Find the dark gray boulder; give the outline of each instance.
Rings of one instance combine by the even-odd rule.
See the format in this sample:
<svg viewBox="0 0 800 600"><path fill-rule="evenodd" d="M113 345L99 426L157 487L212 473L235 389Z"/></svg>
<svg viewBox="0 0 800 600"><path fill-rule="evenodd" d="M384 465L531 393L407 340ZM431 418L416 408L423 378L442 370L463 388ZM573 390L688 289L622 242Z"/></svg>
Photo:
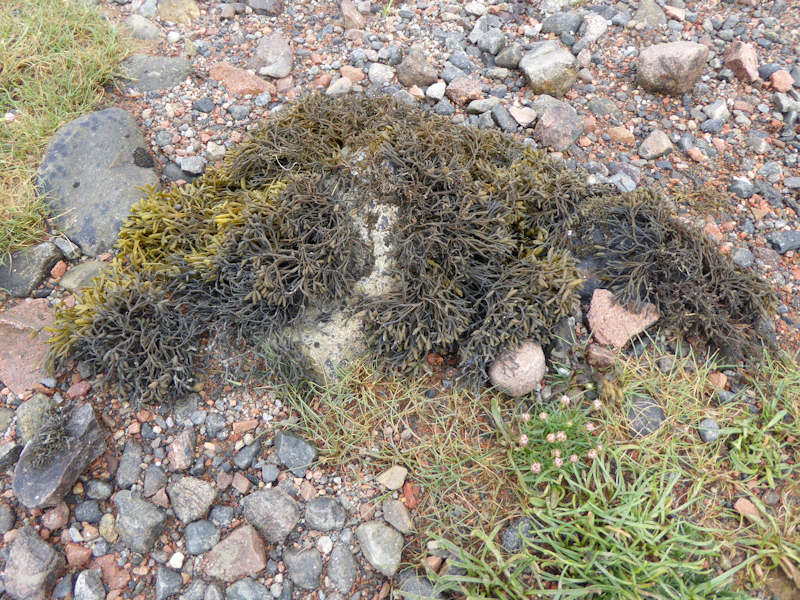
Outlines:
<svg viewBox="0 0 800 600"><path fill-rule="evenodd" d="M58 130L48 145L44 160L37 174L37 190L47 201L57 227L81 248L86 255L95 256L113 247L123 220L128 216L132 205L147 194L140 189L149 186L155 189L159 184L155 168L139 166L148 162L141 158L147 154L145 140L134 118L123 109L110 108L90 113L72 121Z"/></svg>

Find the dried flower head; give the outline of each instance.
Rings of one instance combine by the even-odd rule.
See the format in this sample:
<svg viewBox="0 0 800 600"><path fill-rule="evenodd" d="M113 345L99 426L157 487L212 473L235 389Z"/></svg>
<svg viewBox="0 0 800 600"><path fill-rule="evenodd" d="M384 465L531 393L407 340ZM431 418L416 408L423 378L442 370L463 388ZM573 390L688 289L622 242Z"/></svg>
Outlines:
<svg viewBox="0 0 800 600"><path fill-rule="evenodd" d="M553 433L548 433L546 437L546 441L549 443L554 443L556 440L556 435Z"/></svg>
<svg viewBox="0 0 800 600"><path fill-rule="evenodd" d="M569 405L571 401L570 397L567 395L562 395L560 399L560 403L565 406Z"/></svg>
<svg viewBox="0 0 800 600"><path fill-rule="evenodd" d="M563 461L560 457L556 457L554 460L554 466L558 468L559 468L563 465Z"/></svg>
<svg viewBox="0 0 800 600"><path fill-rule="evenodd" d="M546 421L548 418L548 414L545 412L541 412L539 415L539 419L543 421Z"/></svg>
<svg viewBox="0 0 800 600"><path fill-rule="evenodd" d="M533 462L531 465L530 469L532 473L537 474L541 472L541 464L537 462Z"/></svg>
<svg viewBox="0 0 800 600"><path fill-rule="evenodd" d="M577 463L579 459L578 455L576 454L571 454L569 458L570 462L573 463Z"/></svg>
<svg viewBox="0 0 800 600"><path fill-rule="evenodd" d="M522 421L526 423L529 422L531 417L530 413L526 412L524 413L522 413L521 417Z"/></svg>
<svg viewBox="0 0 800 600"><path fill-rule="evenodd" d="M597 451L594 449L590 449L587 454L587 457L591 460L593 460L597 458Z"/></svg>
<svg viewBox="0 0 800 600"><path fill-rule="evenodd" d="M525 434L521 434L520 436L519 443L520 447L524 447L528 445L529 439L527 435Z"/></svg>
<svg viewBox="0 0 800 600"><path fill-rule="evenodd" d="M563 431L558 431L556 434L556 440L559 441L566 441L567 437L566 433Z"/></svg>

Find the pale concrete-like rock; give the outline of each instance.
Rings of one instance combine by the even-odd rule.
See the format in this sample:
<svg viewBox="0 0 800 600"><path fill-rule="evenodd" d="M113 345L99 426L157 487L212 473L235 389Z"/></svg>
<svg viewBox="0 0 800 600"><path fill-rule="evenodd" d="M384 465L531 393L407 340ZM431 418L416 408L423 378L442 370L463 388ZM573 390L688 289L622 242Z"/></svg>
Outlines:
<svg viewBox="0 0 800 600"><path fill-rule="evenodd" d="M645 139L640 146L638 152L641 157L647 160L650 160L664 156L668 154L673 150L673 146L667 134L661 130L654 130Z"/></svg>
<svg viewBox="0 0 800 600"><path fill-rule="evenodd" d="M192 477L184 476L167 487L167 493L177 518L185 524L200 519L205 518L216 496L216 490L211 483Z"/></svg>
<svg viewBox="0 0 800 600"><path fill-rule="evenodd" d="M392 577L399 567L403 543L403 537L399 532L388 526L376 521L370 521L360 525L356 530L356 535L360 544L362 552L372 567L387 577Z"/></svg>
<svg viewBox="0 0 800 600"><path fill-rule="evenodd" d="M393 466L376 477L376 481L385 488L391 490L399 490L403 485L408 472L407 468L397 465Z"/></svg>
<svg viewBox="0 0 800 600"><path fill-rule="evenodd" d="M126 87L134 91L142 92L162 90L177 86L187 78L191 71L191 65L186 59L178 57L172 57L154 56L142 54L136 54L122 61L121 65L124 75L123 79Z"/></svg>
<svg viewBox="0 0 800 600"><path fill-rule="evenodd" d="M703 72L709 52L706 46L693 42L681 41L652 45L642 50L639 56L637 64L637 83L644 89L651 92L661 92L672 95L677 95L691 91L696 81Z"/></svg>
<svg viewBox="0 0 800 600"><path fill-rule="evenodd" d="M576 111L567 103L557 101L544 108L534 129L534 138L542 145L557 151L563 151L571 144L577 140L584 130L583 120L578 115Z"/></svg>
<svg viewBox="0 0 800 600"><path fill-rule="evenodd" d="M545 357L541 346L533 342L525 342L516 350L506 353L493 362L489 369L489 378L493 386L514 398L528 394L538 386L546 373L546 366Z"/></svg>
<svg viewBox="0 0 800 600"><path fill-rule="evenodd" d="M601 288L594 291L590 305L588 316L589 325L596 341L603 344L621 348L633 337L643 332L659 318L654 306L647 304L640 313L630 312L616 302L611 291Z"/></svg>

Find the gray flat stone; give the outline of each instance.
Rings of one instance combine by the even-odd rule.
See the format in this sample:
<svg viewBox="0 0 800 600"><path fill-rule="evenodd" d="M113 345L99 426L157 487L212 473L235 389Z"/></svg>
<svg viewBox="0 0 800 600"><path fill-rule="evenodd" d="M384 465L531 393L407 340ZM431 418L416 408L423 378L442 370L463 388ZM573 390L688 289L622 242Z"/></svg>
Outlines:
<svg viewBox="0 0 800 600"><path fill-rule="evenodd" d="M249 578L245 578L235 582L228 587L225 592L225 596L226 600L272 600L272 597L266 587Z"/></svg>
<svg viewBox="0 0 800 600"><path fill-rule="evenodd" d="M783 254L790 251L797 250L800 246L800 231L793 231L782 231L771 233L766 236L767 240L776 252Z"/></svg>
<svg viewBox="0 0 800 600"><path fill-rule="evenodd" d="M392 528L377 521L370 521L362 524L357 528L356 533L362 552L372 567L387 577L392 577L399 567L403 544L403 538L401 534Z"/></svg>
<svg viewBox="0 0 800 600"><path fill-rule="evenodd" d="M340 528L344 526L346 519L346 513L340 502L334 498L327 496L321 496L311 499L306 506L306 524L311 528L320 531L328 531Z"/></svg>
<svg viewBox="0 0 800 600"><path fill-rule="evenodd" d="M216 490L211 483L193 477L185 476L167 487L167 493L170 499L174 511L177 518L185 524L205 517L216 496Z"/></svg>
<svg viewBox="0 0 800 600"><path fill-rule="evenodd" d="M636 395L631 398L631 402L628 416L630 424L631 434L637 438L644 437L657 431L665 419L664 411L656 401L646 396Z"/></svg>
<svg viewBox="0 0 800 600"><path fill-rule="evenodd" d="M312 446L297 436L288 433L278 432L276 440L276 448L279 460L297 477L303 477L307 469L316 460L317 454L317 450Z"/></svg>
<svg viewBox="0 0 800 600"><path fill-rule="evenodd" d="M299 510L296 502L281 490L273 488L253 492L242 500L244 518L256 528L270 543L282 543L297 523L299 519Z"/></svg>
<svg viewBox="0 0 800 600"><path fill-rule="evenodd" d="M297 552L287 551L284 554L284 562L286 563L289 575L296 586L308 590L315 590L319 585L319 580L322 573L322 561L320 553L315 549L309 549Z"/></svg>
<svg viewBox="0 0 800 600"><path fill-rule="evenodd" d="M0 257L0 289L5 290L15 297L27 297L46 279L51 269L62 256L61 251L51 242L44 242L13 253L10 258Z"/></svg>
<svg viewBox="0 0 800 600"><path fill-rule="evenodd" d="M327 570L327 576L333 583L337 590L343 594L347 594L350 590L357 576L357 566L352 553L344 544L337 544L332 550L328 561Z"/></svg>
<svg viewBox="0 0 800 600"><path fill-rule="evenodd" d="M163 565L159 565L157 569L156 578L154 589L156 600L165 600L178 594L181 589L183 584L181 574L177 571L168 568Z"/></svg>
<svg viewBox="0 0 800 600"><path fill-rule="evenodd" d="M147 145L135 119L127 112L118 108L111 108L88 114L72 121L58 130L48 145L44 160L37 174L38 192L47 199L57 227L79 246L84 253L93 256L111 249L116 241L121 224L129 214L131 206L147 194L139 189L148 186L156 189L160 183L155 169L137 166L135 155L145 151Z"/></svg>
<svg viewBox="0 0 800 600"><path fill-rule="evenodd" d="M109 264L100 261L90 260L72 267L66 272L59 282L59 286L70 291L77 291L89 285L93 277L97 275L100 271Z"/></svg>
<svg viewBox="0 0 800 600"><path fill-rule="evenodd" d="M136 552L145 553L150 551L166 525L166 515L163 510L148 502L129 491L124 490L117 493L114 500L118 510L117 527L121 542Z"/></svg>
<svg viewBox="0 0 800 600"><path fill-rule="evenodd" d="M124 74L123 85L133 91L144 92L168 89L177 86L187 78L191 72L191 65L187 60L180 58L136 54L121 62L121 69Z"/></svg>
<svg viewBox="0 0 800 600"><path fill-rule="evenodd" d="M126 444L116 473L116 478L117 484L120 488L125 489L129 488L138 481L141 471L141 465L143 457L143 451L141 445L137 442L133 440L129 440Z"/></svg>

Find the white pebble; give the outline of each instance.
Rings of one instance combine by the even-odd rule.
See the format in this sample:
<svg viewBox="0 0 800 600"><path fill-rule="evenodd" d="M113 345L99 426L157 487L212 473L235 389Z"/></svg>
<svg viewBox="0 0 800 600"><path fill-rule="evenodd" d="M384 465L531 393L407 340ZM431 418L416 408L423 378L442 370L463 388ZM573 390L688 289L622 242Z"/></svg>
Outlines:
<svg viewBox="0 0 800 600"><path fill-rule="evenodd" d="M184 554L180 552L175 552L171 557L168 562L168 566L174 569L181 569L185 558Z"/></svg>
<svg viewBox="0 0 800 600"><path fill-rule="evenodd" d="M180 33L175 31L170 31L167 35L167 41L170 43L176 43L181 40L182 37Z"/></svg>
<svg viewBox="0 0 800 600"><path fill-rule="evenodd" d="M317 548L322 554L326 554L330 553L333 547L333 543L332 539L328 536L321 536L317 542Z"/></svg>

